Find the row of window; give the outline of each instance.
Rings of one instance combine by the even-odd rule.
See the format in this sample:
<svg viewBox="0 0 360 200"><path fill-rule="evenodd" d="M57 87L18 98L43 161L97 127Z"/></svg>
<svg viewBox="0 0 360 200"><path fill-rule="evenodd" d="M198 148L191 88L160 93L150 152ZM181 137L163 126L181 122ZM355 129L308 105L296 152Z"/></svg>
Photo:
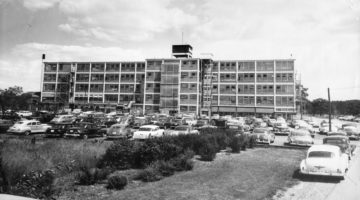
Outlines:
<svg viewBox="0 0 360 200"><path fill-rule="evenodd" d="M236 85L219 85L213 85L212 90L213 93L218 93L218 87L220 90L219 92L223 94L227 94L236 93ZM276 94L292 94L294 93L293 86L294 85L276 85L275 90ZM274 86L272 85L256 85L256 90L257 94L274 94ZM240 94L255 94L255 85L238 85L237 90L239 95Z"/></svg>
<svg viewBox="0 0 360 200"><path fill-rule="evenodd" d="M237 62L238 64L238 71L255 71L255 62L256 62L256 70L259 71L274 71L274 66L276 70L277 71L293 71L294 69L294 62L292 61L275 61L275 67L274 65L274 61L242 61L241 62ZM213 70L211 70L215 72L222 71L230 71L235 72L236 70L236 62L219 62L214 62L213 65Z"/></svg>
<svg viewBox="0 0 360 200"><path fill-rule="evenodd" d="M127 103L127 102L135 100L135 103L143 103L143 97L140 95L119 95L105 94L104 96L100 95L90 95L89 98L88 97L84 96L75 96L75 102L88 102L88 99L89 99L89 102L103 102L103 98L105 102L111 102L115 103L119 102L123 102Z"/></svg>
<svg viewBox="0 0 360 200"><path fill-rule="evenodd" d="M89 72L91 67L91 72L105 72L103 71L112 72L119 72L120 70L120 63L106 63L106 66L105 63L92 63L90 68L90 63L80 63L76 64L64 63L59 63L58 67L59 65L58 71L61 72L70 72L73 65L74 68L76 66L77 71L80 72ZM137 71L145 71L145 63L121 63L121 71L124 71L135 72L135 67ZM55 63L46 63L45 66L44 71L47 72L56 72L57 70L57 64Z"/></svg>
<svg viewBox="0 0 360 200"><path fill-rule="evenodd" d="M274 106L275 102L277 107L278 106L293 106L294 104L294 99L295 98L286 96L284 97L276 97L276 101L274 102L274 98L273 96L260 96L256 97L256 105L259 106ZM219 104L218 103L218 99L220 101L219 105L236 105L236 96L223 96L217 97L219 96L213 96L212 104L215 105ZM255 105L255 97L253 96L238 96L238 105Z"/></svg>

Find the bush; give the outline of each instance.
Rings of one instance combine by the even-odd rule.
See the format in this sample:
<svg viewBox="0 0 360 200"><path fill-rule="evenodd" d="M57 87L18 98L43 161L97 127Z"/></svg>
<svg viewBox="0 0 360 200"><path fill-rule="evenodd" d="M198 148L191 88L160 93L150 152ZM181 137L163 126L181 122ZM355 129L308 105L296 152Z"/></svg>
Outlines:
<svg viewBox="0 0 360 200"><path fill-rule="evenodd" d="M174 174L175 168L171 162L170 161L166 161L160 160L162 161L156 161L153 165L153 167L157 169L159 171L161 175L165 177L170 176Z"/></svg>
<svg viewBox="0 0 360 200"><path fill-rule="evenodd" d="M141 180L145 182L152 182L157 181L162 179L162 177L160 173L156 167L152 165L149 166L140 172L136 178L137 179Z"/></svg>
<svg viewBox="0 0 360 200"><path fill-rule="evenodd" d="M194 152L190 150L188 150L183 153L185 154L182 154L174 158L169 161L174 167L175 171L185 171L192 170L194 165L194 163L192 159L194 155Z"/></svg>
<svg viewBox="0 0 360 200"><path fill-rule="evenodd" d="M250 135L249 138L248 147L250 148L254 148L256 145L256 138L255 137Z"/></svg>
<svg viewBox="0 0 360 200"><path fill-rule="evenodd" d="M215 142L214 142L212 137L203 137L202 140L202 144L199 150L199 154L201 157L200 159L204 161L213 161L216 156L216 155L218 148Z"/></svg>
<svg viewBox="0 0 360 200"><path fill-rule="evenodd" d="M87 168L85 167L81 169L77 176L78 183L82 185L91 185L97 183L98 181L106 179L107 177L111 172L111 170L107 168L102 169L94 168Z"/></svg>
<svg viewBox="0 0 360 200"><path fill-rule="evenodd" d="M132 167L134 156L134 143L133 141L125 140L118 140L120 141L116 141L108 148L98 164L98 167L103 167L108 166L113 168L122 170L123 169L128 169Z"/></svg>
<svg viewBox="0 0 360 200"><path fill-rule="evenodd" d="M239 136L235 136L231 138L230 145L229 143L231 150L232 148L232 153L239 153L240 151L240 147L241 149L240 144L241 146L240 141L240 140Z"/></svg>
<svg viewBox="0 0 360 200"><path fill-rule="evenodd" d="M113 175L115 176L111 176L108 178L108 182L107 187L109 189L115 189L120 190L124 188L128 183L128 181L126 177L125 176Z"/></svg>
<svg viewBox="0 0 360 200"><path fill-rule="evenodd" d="M50 198L56 191L53 184L54 184L55 176L54 172L51 170L46 170L44 171L34 171L26 174L22 176L15 186L13 186L10 192L10 193L22 196L26 196L34 198L39 198L43 199L46 198Z"/></svg>

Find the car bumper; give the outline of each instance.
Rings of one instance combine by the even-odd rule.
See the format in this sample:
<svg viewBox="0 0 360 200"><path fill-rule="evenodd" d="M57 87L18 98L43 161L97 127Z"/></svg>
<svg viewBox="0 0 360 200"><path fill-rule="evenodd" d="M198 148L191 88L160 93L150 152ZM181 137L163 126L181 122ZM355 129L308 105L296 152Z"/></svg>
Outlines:
<svg viewBox="0 0 360 200"><path fill-rule="evenodd" d="M288 143L289 145L304 146L311 146L314 144L311 142L297 141L293 141Z"/></svg>
<svg viewBox="0 0 360 200"><path fill-rule="evenodd" d="M345 176L345 173L344 172L340 173L342 172L326 171L316 171L304 170L300 170L300 173L306 175L323 176L341 177L343 177Z"/></svg>
<svg viewBox="0 0 360 200"><path fill-rule="evenodd" d="M64 134L64 137L81 137L81 134L77 133L68 133Z"/></svg>

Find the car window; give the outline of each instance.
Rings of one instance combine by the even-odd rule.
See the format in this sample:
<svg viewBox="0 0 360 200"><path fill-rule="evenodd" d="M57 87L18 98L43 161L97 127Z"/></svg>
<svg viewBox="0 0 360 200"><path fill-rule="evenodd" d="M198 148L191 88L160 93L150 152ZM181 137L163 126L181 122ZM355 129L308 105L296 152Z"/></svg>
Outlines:
<svg viewBox="0 0 360 200"><path fill-rule="evenodd" d="M332 152L324 151L313 151L308 154L309 159L311 157L315 158L313 157L320 158L331 158L335 156L336 155Z"/></svg>
<svg viewBox="0 0 360 200"><path fill-rule="evenodd" d="M40 125L40 122L36 122L36 125Z"/></svg>
<svg viewBox="0 0 360 200"><path fill-rule="evenodd" d="M152 131L152 129L151 128L143 127L138 130L140 131Z"/></svg>
<svg viewBox="0 0 360 200"><path fill-rule="evenodd" d="M31 125L36 125L36 122L32 122Z"/></svg>

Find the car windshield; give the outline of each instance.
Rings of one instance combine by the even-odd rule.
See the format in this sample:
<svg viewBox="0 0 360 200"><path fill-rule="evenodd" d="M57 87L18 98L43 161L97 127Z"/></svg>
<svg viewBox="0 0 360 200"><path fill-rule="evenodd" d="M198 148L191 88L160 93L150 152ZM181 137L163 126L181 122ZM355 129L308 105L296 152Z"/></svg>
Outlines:
<svg viewBox="0 0 360 200"><path fill-rule="evenodd" d="M311 151L308 155L309 159L310 157L323 158L330 158L334 157L334 153L333 152L323 151Z"/></svg>
<svg viewBox="0 0 360 200"><path fill-rule="evenodd" d="M146 127L143 127L139 128L139 131L151 131L153 129Z"/></svg>
<svg viewBox="0 0 360 200"><path fill-rule="evenodd" d="M208 121L204 120L198 120L197 123L199 125L203 125L208 124Z"/></svg>
<svg viewBox="0 0 360 200"><path fill-rule="evenodd" d="M323 143L326 144L330 144L337 145L344 144L346 143L346 139L344 138L326 138L328 139L324 139Z"/></svg>
<svg viewBox="0 0 360 200"><path fill-rule="evenodd" d="M176 127L175 130L179 130L183 131L187 130L187 127L183 127L179 126L181 127Z"/></svg>

